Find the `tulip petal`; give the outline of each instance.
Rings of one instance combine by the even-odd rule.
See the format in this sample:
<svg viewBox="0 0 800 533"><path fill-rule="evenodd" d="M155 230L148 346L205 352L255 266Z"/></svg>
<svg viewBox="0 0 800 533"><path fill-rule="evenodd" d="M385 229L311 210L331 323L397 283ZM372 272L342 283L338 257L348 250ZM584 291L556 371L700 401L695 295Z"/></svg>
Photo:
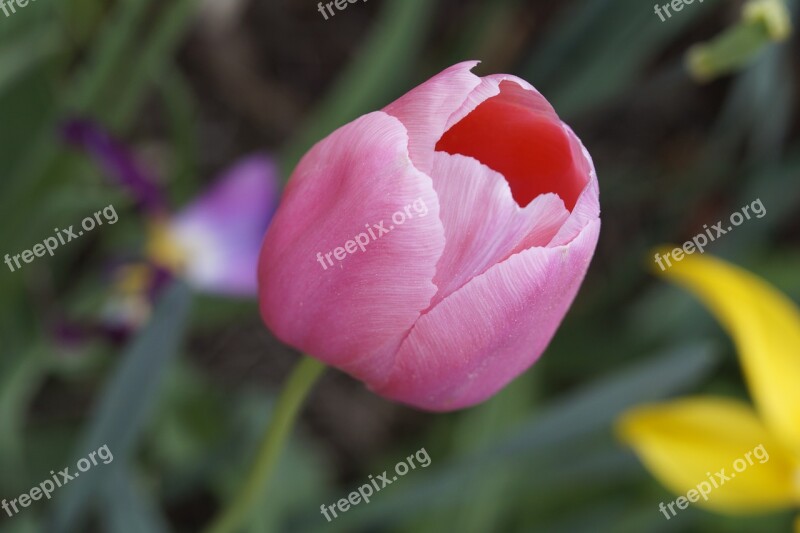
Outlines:
<svg viewBox="0 0 800 533"><path fill-rule="evenodd" d="M514 199L523 208L539 195L552 192L560 196L568 209L572 210L580 193L585 187L589 178L584 169L584 157L573 143L568 131L545 98L528 84L510 76L485 78L481 84L497 84L498 93L481 102L465 116L451 126L436 144L437 151L470 156L502 174L508 180ZM485 89L480 89L480 96L485 96Z"/></svg>
<svg viewBox="0 0 800 533"><path fill-rule="evenodd" d="M579 167L579 171L588 177L588 181L578 197L569 217L558 233L549 244L549 246L558 246L571 242L583 229L590 221L598 218L600 214L599 187L596 173L592 159L588 151L577 137L567 125L563 126L569 137L575 163Z"/></svg>
<svg viewBox="0 0 800 533"><path fill-rule="evenodd" d="M798 465L784 446L769 431L750 406L742 402L725 398L699 397L679 400L663 404L639 407L628 412L620 419L618 430L622 440L632 446L646 467L673 493L683 495L703 482L709 484L708 499L699 498L696 505L732 514L774 510L800 502L800 490L794 479L798 472Z"/></svg>
<svg viewBox="0 0 800 533"><path fill-rule="evenodd" d="M257 292L256 268L262 240L277 202L279 177L276 164L267 156L255 155L241 160L225 172L210 189L171 219L169 226L170 236L187 256L184 274L193 285L204 291L233 296L255 296Z"/></svg>
<svg viewBox="0 0 800 533"><path fill-rule="evenodd" d="M383 112L374 112L347 124L313 147L296 168L265 240L259 268L261 311L267 325L283 341L364 380L386 372L399 343L437 292L432 278L444 247L444 231L439 216L439 203L430 178L413 166L408 154L408 135L401 121ZM398 212L411 214L402 224L392 219ZM346 244L359 238L365 243L363 247Z"/></svg>
<svg viewBox="0 0 800 533"><path fill-rule="evenodd" d="M564 207L563 201L555 194L541 195L524 208L520 208L513 199L508 184L503 176L470 157L436 152L431 176L440 202L440 216L444 226L446 241L445 250L438 265L434 282L439 289L432 305L436 304L476 276L515 253L535 246L545 246L551 241L570 214Z"/></svg>
<svg viewBox="0 0 800 533"><path fill-rule="evenodd" d="M423 172L429 173L433 163L434 146L444 132L449 118L459 107L467 97L480 83L480 78L469 71L480 62L476 61L468 61L454 65L413 89L386 107L383 111L397 118L402 122L408 131L410 156L416 167Z"/></svg>
<svg viewBox="0 0 800 533"><path fill-rule="evenodd" d="M767 425L787 446L800 456L800 312L795 304L769 284L747 271L715 258L696 255L685 256L661 274L690 290L706 304L734 339L748 384L756 405Z"/></svg>
<svg viewBox="0 0 800 533"><path fill-rule="evenodd" d="M511 82L523 91L517 91L512 86L509 90L518 95L517 103L544 118L552 119L554 121L558 120L558 116L551 105L538 90L526 81L516 76L508 74L493 74L479 78L480 82L467 97L459 107L448 119L445 130L451 129L454 125L462 120L480 105L490 98L497 96L501 93L501 83Z"/></svg>
<svg viewBox="0 0 800 533"><path fill-rule="evenodd" d="M393 370L384 381L369 383L377 394L424 409L434 411L448 411L476 404L491 396L536 361L546 347L575 297L592 257L599 233L600 221L596 220L589 223L575 240L566 245L553 248L532 248L511 256L470 281L420 318L397 353Z"/></svg>

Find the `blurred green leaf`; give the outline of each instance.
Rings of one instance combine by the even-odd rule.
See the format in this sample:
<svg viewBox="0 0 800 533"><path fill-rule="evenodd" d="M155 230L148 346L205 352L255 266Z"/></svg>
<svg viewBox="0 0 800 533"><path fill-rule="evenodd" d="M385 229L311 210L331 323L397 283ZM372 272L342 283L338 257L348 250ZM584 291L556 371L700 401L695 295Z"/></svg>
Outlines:
<svg viewBox="0 0 800 533"><path fill-rule="evenodd" d="M717 358L709 344L693 344L682 346L600 379L572 393L551 402L532 417L507 434L498 436L490 445L466 458L439 466L434 457L431 471L425 474L419 473L416 479L410 477L383 495L377 493L370 505L342 516L329 525L349 530L381 522L393 522L410 517L433 505L447 505L468 487L477 487L480 473L486 468L506 464L521 469L524 459L534 457L602 430L608 430L621 413L632 406L659 399L686 390L702 381L714 367ZM309 520L309 528L314 524L315 520Z"/></svg>
<svg viewBox="0 0 800 533"><path fill-rule="evenodd" d="M228 420L230 407L216 391L206 377L192 368L188 363L180 362L167 374L164 389L163 407L158 410L148 432L149 453L155 457L159 474L166 479L163 483L165 490L180 492L196 485L204 467L208 462L210 450L214 450L230 431ZM197 314L194 305L193 317Z"/></svg>
<svg viewBox="0 0 800 533"><path fill-rule="evenodd" d="M435 514L435 519L428 518L421 524L415 524L408 530L420 533L427 531L433 533L451 528L465 533L474 532L495 531L500 529L512 503L508 495L509 487L513 484L516 468L506 464L485 469L481 474L481 483L474 491L462 493L458 502L451 506L442 506ZM506 432L530 415L533 397L537 390L539 374L528 372L519 377L489 401L461 414L452 436L453 448L452 457L463 458L491 443L497 434Z"/></svg>
<svg viewBox="0 0 800 533"><path fill-rule="evenodd" d="M302 155L315 143L339 127L378 106L389 104L391 96L398 96L414 85L403 86L413 60L420 50L431 20L430 13L437 2L430 0L386 0L380 19L361 48L361 52L347 67L334 86L307 120L306 124L284 150L281 164L287 177Z"/></svg>
<svg viewBox="0 0 800 533"><path fill-rule="evenodd" d="M113 80L113 73L122 65L130 65L125 56L140 42L137 33L141 31L145 16L150 6L154 4L154 0L121 0L115 11L105 22L102 33L97 37L90 51L90 55L77 78L77 82L71 85L67 92L66 105L72 112L87 112Z"/></svg>
<svg viewBox="0 0 800 533"><path fill-rule="evenodd" d="M645 9L640 0L592 0L563 11L560 21L552 25L543 41L527 64L522 69L522 76L542 89L562 116L570 117L589 111L618 97L633 84L652 60L674 41L688 27L717 5L717 0L708 0L703 3L695 3L664 23L649 7Z"/></svg>
<svg viewBox="0 0 800 533"><path fill-rule="evenodd" d="M792 52L783 46L773 46L768 49L752 67L746 69L733 78L732 86L717 119L709 139L715 150L729 153L737 149L743 140L748 140L749 158L756 161L764 161L773 160L780 155L785 143L792 114L784 111L792 108L791 93L794 85L790 75Z"/></svg>
<svg viewBox="0 0 800 533"><path fill-rule="evenodd" d="M242 530L251 533L282 532L293 529L286 527L290 515L307 513L311 501L315 510L323 502L330 485L329 467L319 451L308 445L302 436L292 436L282 453L270 483L275 490L266 491L262 496L262 500L254 508ZM259 391L248 391L237 399L236 405L231 410L231 422L228 431L223 435L225 442L215 455L216 460L212 465L214 472L213 486L223 495L234 495L252 465L241 463L231 467L230 457L254 457L263 437L263 429L269 425L275 403L274 398L267 397Z"/></svg>
<svg viewBox="0 0 800 533"><path fill-rule="evenodd" d="M115 465L111 467L103 492L104 502L102 509L102 514L107 531L115 533L166 533L170 530L166 520L161 514L156 503L150 499L149 493L140 489L132 475L127 470L125 465Z"/></svg>
<svg viewBox="0 0 800 533"><path fill-rule="evenodd" d="M197 4L197 0L176 0L165 7L166 12L159 17L156 24L148 34L148 39L144 42L144 46L137 46L138 61L134 63L133 68L126 68L127 74L122 85L118 87L107 101L107 111L102 111L101 115L105 117L109 125L116 129L121 128L133 118L138 111L149 83L160 78L172 62L180 39L186 29Z"/></svg>
<svg viewBox="0 0 800 533"><path fill-rule="evenodd" d="M196 113L196 107L191 89L183 75L177 71L170 71L155 79L161 93L169 122L171 144L175 153L172 166L169 173L170 179L170 193L175 205L183 205L196 193L198 170L196 162L199 154L197 124L195 119Z"/></svg>
<svg viewBox="0 0 800 533"><path fill-rule="evenodd" d="M25 466L24 423L29 404L38 387L43 380L47 367L44 356L44 347L37 345L10 363L12 367L0 374L0 469L3 473L0 486L5 491L14 491L22 489L28 478Z"/></svg>
<svg viewBox="0 0 800 533"><path fill-rule="evenodd" d="M169 365L177 356L180 342L186 329L191 292L183 283L175 282L162 296L148 325L136 338L121 358L121 362L98 401L96 410L86 431L86 435L76 453L76 459L106 444L114 456L114 468L126 464L155 405L163 377ZM91 499L104 484L109 474L99 467L92 470L90 474L71 484L57 502L53 525L54 531L66 533L74 528Z"/></svg>
<svg viewBox="0 0 800 533"><path fill-rule="evenodd" d="M59 49L61 36L58 32L58 28L52 25L48 25L32 30L28 34L13 41L0 43L0 99L2 99L7 88L16 81L49 57L55 54ZM25 53L20 53L20 50L25 50Z"/></svg>
<svg viewBox="0 0 800 533"><path fill-rule="evenodd" d="M9 167L11 178L7 185L5 194L0 197L0 212L4 213L7 226L16 226L16 222L24 218L34 198L46 197L50 193L47 189L48 181L58 177L70 176L65 162L73 165L76 161L64 157L63 149L57 138L58 121L64 118L65 113L88 113L104 91L108 91L112 83L116 82L113 76L116 68L130 63L125 55L134 50L143 21L152 0L123 0L102 27L102 32L89 50L88 58L70 83L63 91L64 96L59 98L52 112L40 121L35 122L37 131L26 137L27 149L21 152L25 157L17 164ZM49 172L61 158L61 172Z"/></svg>

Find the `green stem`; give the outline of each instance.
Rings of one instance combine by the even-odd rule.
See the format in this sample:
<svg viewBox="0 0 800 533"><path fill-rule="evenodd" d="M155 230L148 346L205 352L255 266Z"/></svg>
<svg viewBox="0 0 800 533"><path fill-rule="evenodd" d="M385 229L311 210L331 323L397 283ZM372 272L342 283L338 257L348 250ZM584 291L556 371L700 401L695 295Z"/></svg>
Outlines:
<svg viewBox="0 0 800 533"><path fill-rule="evenodd" d="M207 530L207 533L232 533L238 530L246 520L253 506L263 497L268 480L285 441L290 432L302 404L311 388L325 369L325 365L309 357L304 357L295 368L279 398L270 424L265 433L253 465L246 480L229 505Z"/></svg>

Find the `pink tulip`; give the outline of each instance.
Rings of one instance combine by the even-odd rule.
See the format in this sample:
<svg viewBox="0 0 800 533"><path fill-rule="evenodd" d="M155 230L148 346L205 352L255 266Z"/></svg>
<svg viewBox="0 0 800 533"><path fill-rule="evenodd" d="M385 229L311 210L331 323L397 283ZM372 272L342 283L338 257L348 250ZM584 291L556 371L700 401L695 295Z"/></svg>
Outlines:
<svg viewBox="0 0 800 533"><path fill-rule="evenodd" d="M469 72L478 62L466 62L447 69L378 112L369 113L338 129L311 149L295 169L263 243L258 272L261 311L267 326L284 342L363 381L378 395L427 410L446 411L473 405L488 398L533 364L546 348L577 293L595 249L600 227L598 186L591 158L571 129L561 121L545 98L526 82L508 74L480 78Z"/></svg>

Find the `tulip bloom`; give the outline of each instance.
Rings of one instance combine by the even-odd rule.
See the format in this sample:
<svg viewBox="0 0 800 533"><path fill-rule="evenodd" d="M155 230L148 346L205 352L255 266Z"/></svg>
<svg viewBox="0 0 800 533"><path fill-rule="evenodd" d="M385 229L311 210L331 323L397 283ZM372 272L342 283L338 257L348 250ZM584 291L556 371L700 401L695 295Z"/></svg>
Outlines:
<svg viewBox="0 0 800 533"><path fill-rule="evenodd" d="M381 110L362 116L323 139L306 154L293 173L263 244L259 268L261 312L267 326L283 341L365 382L378 395L424 409L444 412L484 401L535 362L545 349L575 297L593 255L600 229L598 187L591 158L571 129L562 122L545 98L526 82L511 75L476 76L470 72L476 61L452 66Z"/></svg>
<svg viewBox="0 0 800 533"><path fill-rule="evenodd" d="M622 416L617 427L622 440L632 446L648 469L674 493L684 495L721 469L724 483L696 501L696 505L727 514L761 513L800 506L800 310L785 296L756 276L717 259L691 255L660 274L690 290L711 309L734 340L755 406L734 398L700 396L634 408ZM757 447L763 451L759 461L742 458ZM800 516L795 529L800 533Z"/></svg>

